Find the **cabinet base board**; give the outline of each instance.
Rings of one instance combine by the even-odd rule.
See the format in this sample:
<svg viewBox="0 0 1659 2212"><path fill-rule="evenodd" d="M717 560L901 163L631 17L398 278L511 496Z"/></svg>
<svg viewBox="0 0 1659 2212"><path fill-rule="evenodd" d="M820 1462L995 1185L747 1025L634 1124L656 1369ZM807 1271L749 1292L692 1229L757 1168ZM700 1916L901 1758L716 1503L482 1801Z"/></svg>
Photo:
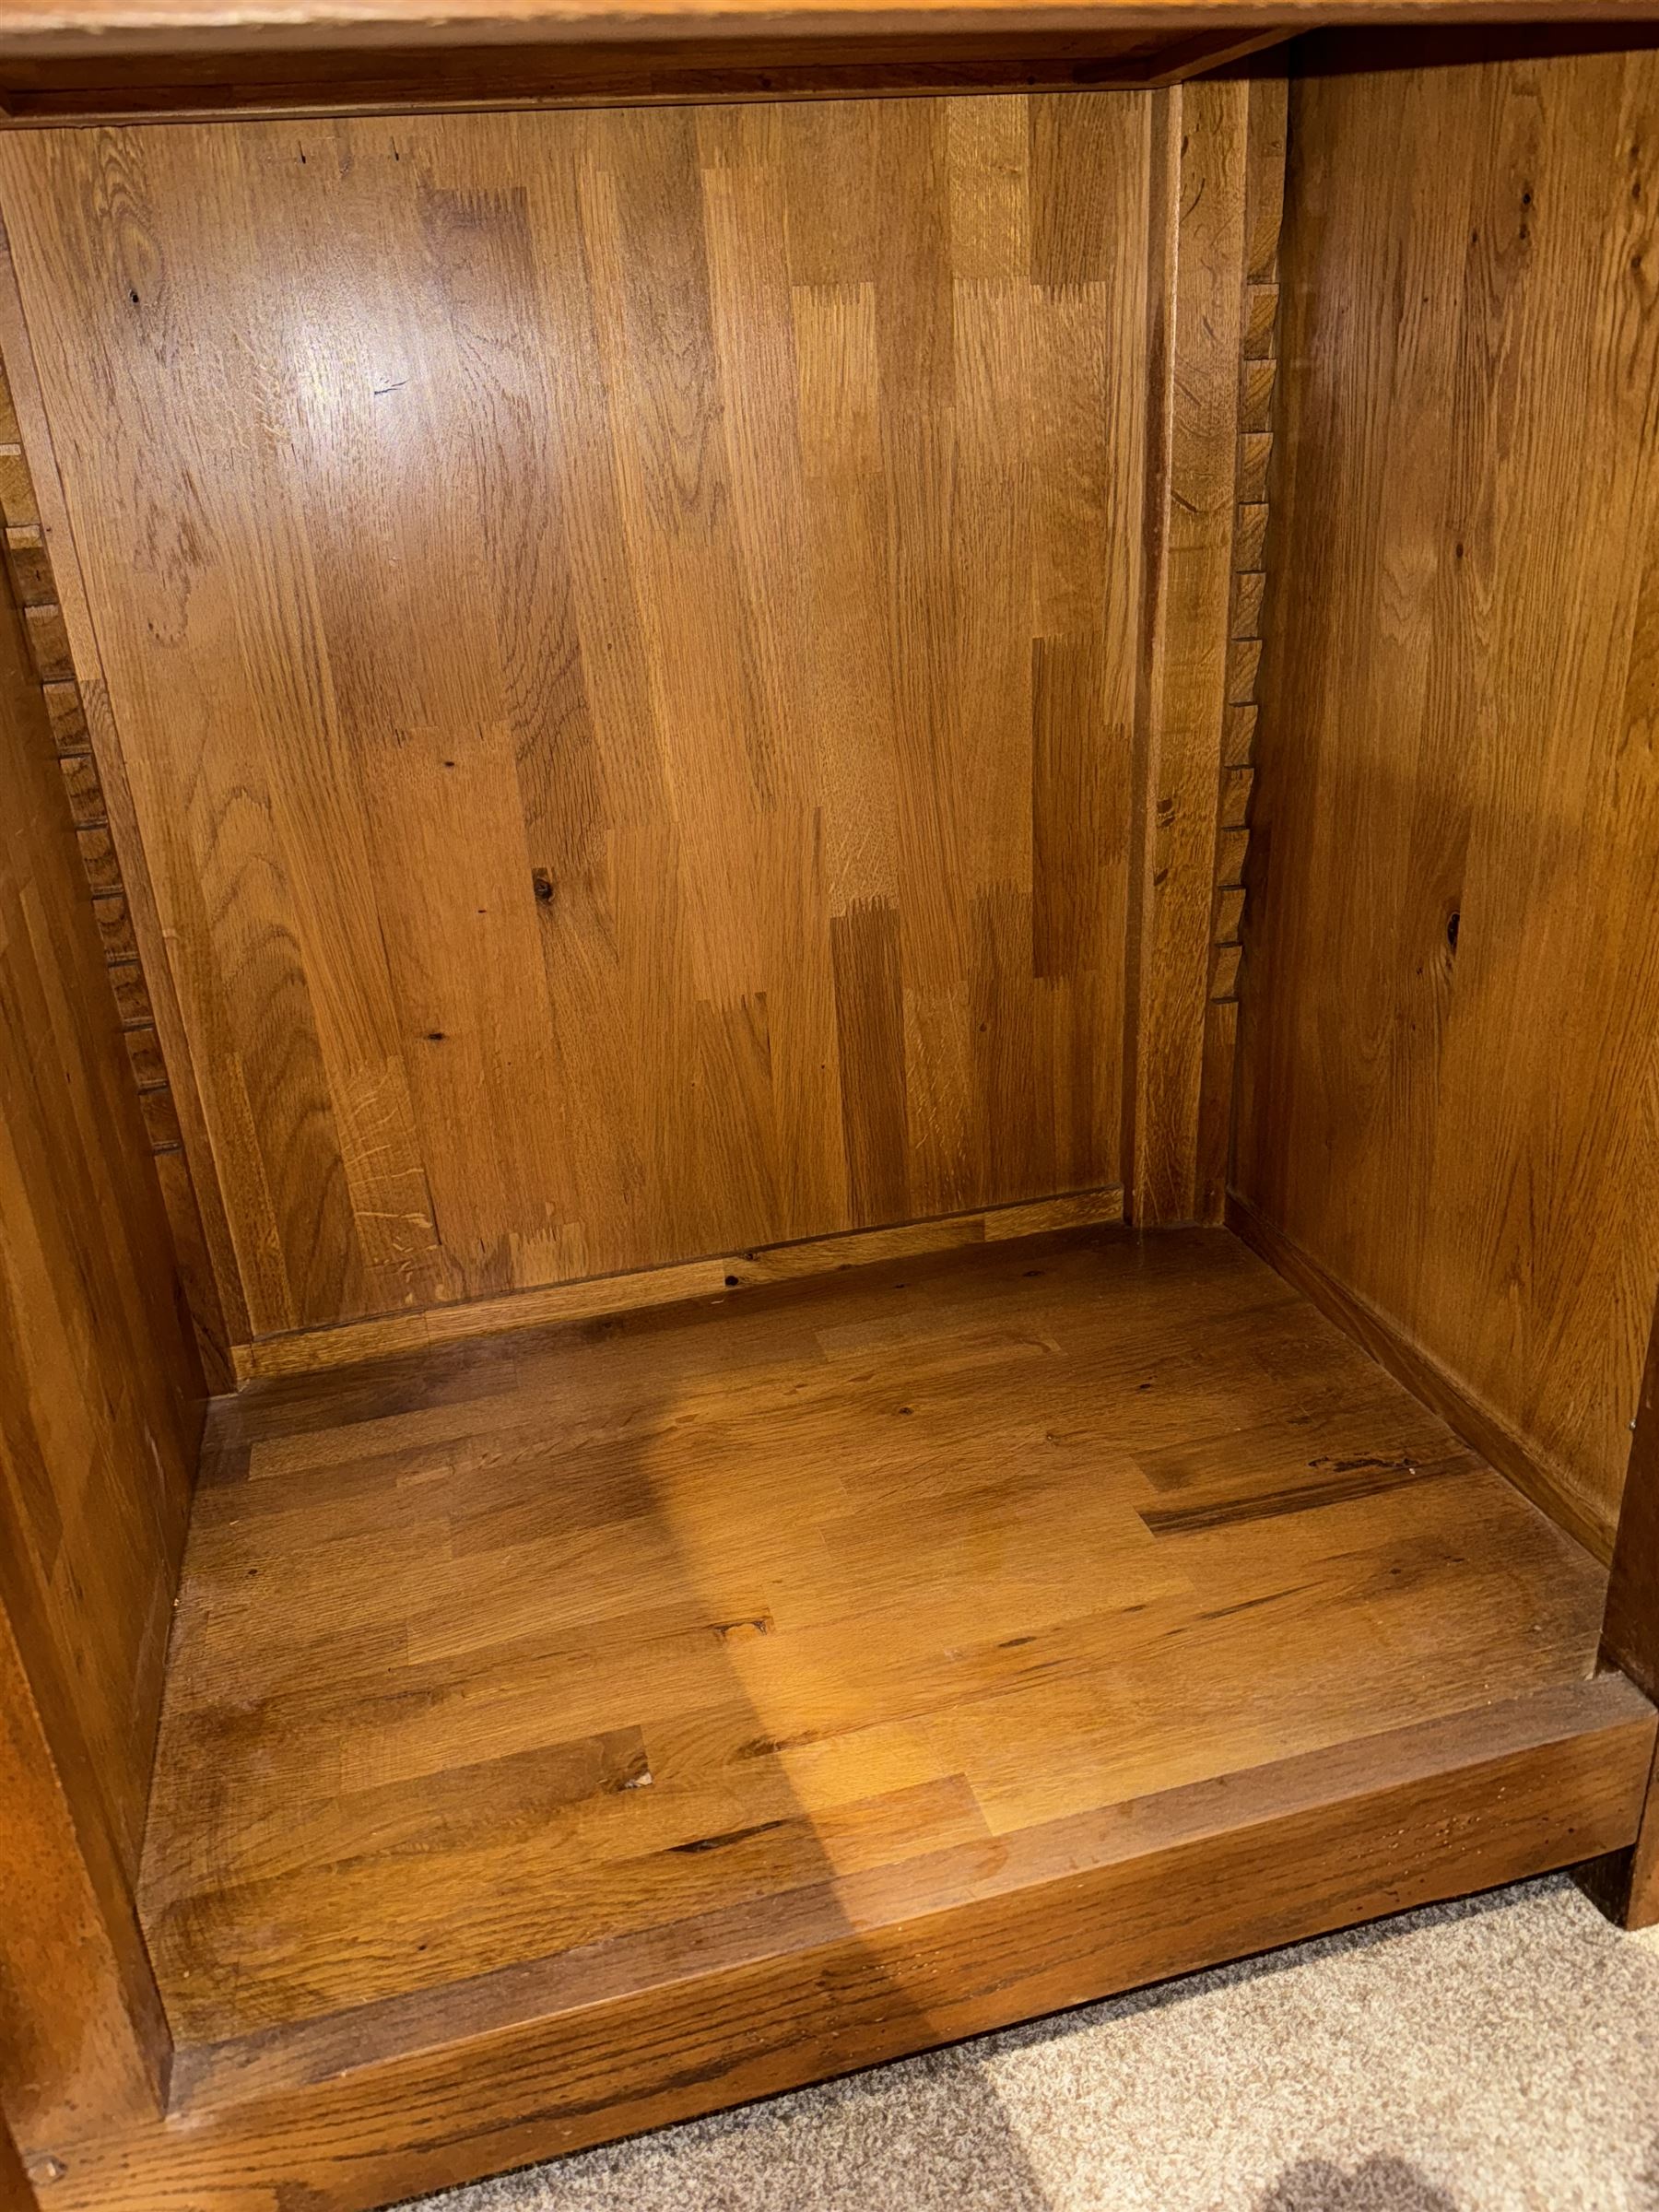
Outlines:
<svg viewBox="0 0 1659 2212"><path fill-rule="evenodd" d="M589 1320L830 1274L847 1268L1084 1227L1110 1225L1124 1219L1124 1188L1116 1186L862 1230L853 1230L643 1269L550 1285L498 1297L273 1336L231 1348L236 1382L325 1371L375 1359L512 1330Z"/></svg>
<svg viewBox="0 0 1659 2212"><path fill-rule="evenodd" d="M53 2152L59 2174L41 2193L48 2212L348 2212L464 2183L1365 1920L1623 1849L1635 1835L1654 1743L1654 1709L1622 1676L1607 1674L1116 1806L909 1865L792 1892L764 1911L566 1958L542 2015L490 2030L476 1984L436 1993L422 2042L373 2054L372 2023L349 2014L180 2054L173 2111L164 2123Z"/></svg>

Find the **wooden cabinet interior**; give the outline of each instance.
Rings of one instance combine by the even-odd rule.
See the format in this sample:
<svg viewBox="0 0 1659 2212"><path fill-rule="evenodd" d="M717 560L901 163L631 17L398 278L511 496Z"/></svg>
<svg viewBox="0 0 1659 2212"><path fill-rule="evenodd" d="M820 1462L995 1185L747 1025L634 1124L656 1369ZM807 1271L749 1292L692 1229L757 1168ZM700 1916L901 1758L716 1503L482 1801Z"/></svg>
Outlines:
<svg viewBox="0 0 1659 2212"><path fill-rule="evenodd" d="M1659 1914L1653 1761L1659 1443L1634 1418L1659 1266L1654 565L1659 540L1659 57L1632 28L1450 49L1430 34L1326 34L1201 72L1285 33L1269 10L1076 29L756 26L724 51L686 13L565 42L531 19L439 52L370 8L357 36L128 23L112 6L1 39L1 514L12 589L0 618L0 1332L1 1836L0 2100L41 2204L71 2212L352 2212L1428 1898L1580 1861L1626 1918Z"/></svg>
<svg viewBox="0 0 1659 2212"><path fill-rule="evenodd" d="M1612 1542L1659 1262L1659 1146L1654 1145L1659 872L1659 324L1646 303L1656 253L1649 163L1659 120L1659 53L1559 56L1492 67L1425 68L1324 76L1316 41L1297 93L1285 273L1274 532L1290 589L1272 599L1254 826L1269 882L1253 933L1235 1185L1252 1207L1452 1377L1488 1422L1484 1447L1605 1556Z"/></svg>

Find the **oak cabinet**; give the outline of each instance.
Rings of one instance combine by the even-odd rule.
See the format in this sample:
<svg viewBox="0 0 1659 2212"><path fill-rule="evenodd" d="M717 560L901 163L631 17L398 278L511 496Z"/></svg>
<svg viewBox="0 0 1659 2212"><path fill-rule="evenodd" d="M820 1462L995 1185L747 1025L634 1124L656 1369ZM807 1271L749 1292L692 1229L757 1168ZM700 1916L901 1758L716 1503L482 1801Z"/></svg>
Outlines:
<svg viewBox="0 0 1659 2212"><path fill-rule="evenodd" d="M707 17L696 9L238 14L84 0L0 31L0 500L8 577L0 635L0 2109L44 2212L356 2212L1423 1900L1567 1865L1632 1924L1659 1916L1659 1821L1648 1807L1659 1677L1659 1354L1643 1382L1659 1252L1659 41L1638 18L1317 30L1272 5Z"/></svg>

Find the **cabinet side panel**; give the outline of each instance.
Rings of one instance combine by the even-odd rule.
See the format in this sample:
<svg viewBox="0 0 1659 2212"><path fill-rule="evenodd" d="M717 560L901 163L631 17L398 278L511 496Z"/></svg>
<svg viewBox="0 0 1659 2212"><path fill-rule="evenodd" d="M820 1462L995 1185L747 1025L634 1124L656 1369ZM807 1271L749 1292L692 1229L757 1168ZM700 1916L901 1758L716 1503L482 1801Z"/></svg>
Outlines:
<svg viewBox="0 0 1659 2212"><path fill-rule="evenodd" d="M166 1653L200 1430L203 1382L83 872L71 810L17 605L0 582L0 1638L8 1782L0 1828L0 1977L6 1984L0 2053L8 2112L29 2147L34 2121L86 2110L87 2100L141 2099L165 2040L132 1912ZM65 1993L85 1993L84 2018Z"/></svg>
<svg viewBox="0 0 1659 2212"><path fill-rule="evenodd" d="M165 956L151 923L151 900L130 823L131 807L90 635L10 259L0 239L0 524L4 524L6 563L45 702L58 764L69 798L86 880L143 1117L210 1388L229 1386L229 1334L195 1179L182 1149L200 1117L191 1084L175 1079L184 1053L168 995L152 998L151 978L165 978Z"/></svg>
<svg viewBox="0 0 1659 2212"><path fill-rule="evenodd" d="M1144 514L1149 93L444 116L11 134L0 156L6 214L89 606L254 1337L405 1312L683 1259L1117 1185Z"/></svg>
<svg viewBox="0 0 1659 2212"><path fill-rule="evenodd" d="M1300 76L1292 86L1272 571L1253 810L1255 835L1235 1185L1257 1213L1446 1378L1509 1451L1507 1464L1566 1524L1611 1547L1659 1253L1659 58L1640 53ZM1344 47L1316 46L1319 69L1339 72Z"/></svg>

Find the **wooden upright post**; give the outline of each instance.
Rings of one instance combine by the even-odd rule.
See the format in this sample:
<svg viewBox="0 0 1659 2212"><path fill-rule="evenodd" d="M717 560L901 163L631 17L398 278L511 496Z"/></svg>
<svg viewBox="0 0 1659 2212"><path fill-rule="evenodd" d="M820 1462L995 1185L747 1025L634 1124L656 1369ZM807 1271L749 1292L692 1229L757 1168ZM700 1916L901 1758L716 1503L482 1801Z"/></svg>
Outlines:
<svg viewBox="0 0 1659 2212"><path fill-rule="evenodd" d="M1659 1309L1656 1305L1641 1389L1614 1554L1602 1639L1603 1660L1620 1668L1651 1698L1659 1702ZM1583 1886L1602 1907L1630 1929L1659 1924L1659 1771L1656 1768L1639 1835L1630 1849L1591 1863L1583 1872Z"/></svg>

